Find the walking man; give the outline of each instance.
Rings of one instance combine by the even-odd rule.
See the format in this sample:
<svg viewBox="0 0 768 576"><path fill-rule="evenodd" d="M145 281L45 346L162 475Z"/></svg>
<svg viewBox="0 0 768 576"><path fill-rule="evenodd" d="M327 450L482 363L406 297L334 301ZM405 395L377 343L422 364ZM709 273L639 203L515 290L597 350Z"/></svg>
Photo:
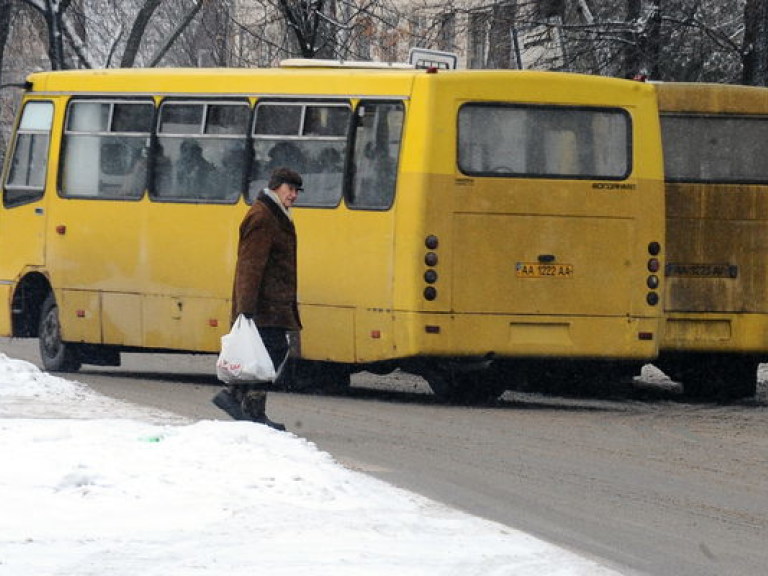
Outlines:
<svg viewBox="0 0 768 576"><path fill-rule="evenodd" d="M272 172L267 188L261 191L240 225L238 251L233 290L232 322L241 313L255 321L278 375L284 366L289 352L288 332L302 329L297 304L297 238L290 210L302 188L302 178L297 172L283 167ZM267 389L270 383L228 386L214 397L213 402L236 419L247 419L281 430L286 429L283 425L269 419L266 414Z"/></svg>

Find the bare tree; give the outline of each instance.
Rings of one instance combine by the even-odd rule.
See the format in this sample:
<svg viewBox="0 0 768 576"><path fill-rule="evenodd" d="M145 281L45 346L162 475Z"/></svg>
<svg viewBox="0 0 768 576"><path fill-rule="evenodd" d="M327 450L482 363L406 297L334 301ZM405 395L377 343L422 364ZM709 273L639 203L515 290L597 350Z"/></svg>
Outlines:
<svg viewBox="0 0 768 576"><path fill-rule="evenodd" d="M562 69L616 76L630 76L643 72L656 79L669 80L734 82L739 80L741 67L741 47L738 40L743 32L743 21L739 12L745 0L726 0L608 0L601 2L590 0L568 0L561 28L568 56Z"/></svg>
<svg viewBox="0 0 768 576"><path fill-rule="evenodd" d="M400 46L412 32L412 23L397 6L401 4L393 0L251 0L250 9L233 12L232 28L235 38L231 45L230 66L269 66L286 57L327 58L344 60L377 58L383 60L390 60L400 56Z"/></svg>
<svg viewBox="0 0 768 576"><path fill-rule="evenodd" d="M176 20L176 25L171 28L165 39L159 46L150 59L148 65L151 67L158 66L174 44L190 26L200 11L210 0L194 0L191 6L189 6L186 13L180 20ZM195 55L187 65L197 65L197 59ZM168 20L165 22L172 22L175 20Z"/></svg>
<svg viewBox="0 0 768 576"><path fill-rule="evenodd" d="M63 15L67 10L72 0L16 0L27 5L38 12L45 19L48 36L48 54L52 69L56 70L66 68L64 45Z"/></svg>
<svg viewBox="0 0 768 576"><path fill-rule="evenodd" d="M140 9L133 23L126 45L120 65L122 67L132 67L134 63L147 27L153 15L160 5L163 0L147 0Z"/></svg>
<svg viewBox="0 0 768 576"><path fill-rule="evenodd" d="M11 0L0 0L0 83L2 83L3 62L4 54L4 48L7 42L10 30L11 24L12 11Z"/></svg>
<svg viewBox="0 0 768 576"><path fill-rule="evenodd" d="M768 2L764 0L747 0L744 10L744 17L745 29L743 41L743 58L742 83L750 85L768 86Z"/></svg>
<svg viewBox="0 0 768 576"><path fill-rule="evenodd" d="M201 9L209 4L209 0L124 0L118 3L113 0L2 0L10 4L22 4L30 7L44 20L47 39L47 52L51 68L55 70L74 66L90 68L111 66L116 54L123 53L118 65L125 67L136 66L141 54L141 61L151 66L158 65L178 40L191 26Z"/></svg>
<svg viewBox="0 0 768 576"><path fill-rule="evenodd" d="M660 66L661 21L660 0L654 0L650 2L643 2L643 0L627 0L627 23L622 75L630 77L636 75L649 75L655 78L660 76Z"/></svg>
<svg viewBox="0 0 768 576"><path fill-rule="evenodd" d="M278 0L278 6L286 21L289 29L295 35L297 47L304 58L313 58L326 47L327 43L331 40L328 23L330 18L327 14L332 3L325 0L302 0L298 1Z"/></svg>

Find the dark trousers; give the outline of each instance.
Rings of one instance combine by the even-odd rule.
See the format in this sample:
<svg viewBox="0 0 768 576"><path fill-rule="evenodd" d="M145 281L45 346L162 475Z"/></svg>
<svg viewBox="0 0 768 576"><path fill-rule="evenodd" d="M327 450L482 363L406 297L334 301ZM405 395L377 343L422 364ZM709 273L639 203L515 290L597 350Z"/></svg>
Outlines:
<svg viewBox="0 0 768 576"><path fill-rule="evenodd" d="M286 329L277 327L259 327L259 332L272 361L279 378L281 369L283 368L287 356L289 352L289 346ZM252 389L268 389L272 384L270 383L252 385Z"/></svg>
<svg viewBox="0 0 768 576"><path fill-rule="evenodd" d="M275 385L270 382L236 385L229 387L231 393L238 402L242 403L244 412L247 410L248 418L256 421L266 418L266 411L267 391ZM278 376L285 363L289 350L289 346L286 329L274 327L260 327L259 332L266 349L272 361Z"/></svg>

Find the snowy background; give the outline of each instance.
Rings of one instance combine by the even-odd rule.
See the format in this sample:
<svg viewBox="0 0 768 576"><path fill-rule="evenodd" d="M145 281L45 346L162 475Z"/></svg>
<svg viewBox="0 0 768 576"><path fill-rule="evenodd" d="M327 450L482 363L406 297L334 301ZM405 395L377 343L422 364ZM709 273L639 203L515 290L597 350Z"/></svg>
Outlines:
<svg viewBox="0 0 768 576"><path fill-rule="evenodd" d="M99 576L268 575L272 576L479 575L614 575L614 570L505 526L470 516L345 468L305 439L249 422L185 420L177 415L119 402L93 393L87 386L40 372L35 365L0 354L0 576Z"/></svg>

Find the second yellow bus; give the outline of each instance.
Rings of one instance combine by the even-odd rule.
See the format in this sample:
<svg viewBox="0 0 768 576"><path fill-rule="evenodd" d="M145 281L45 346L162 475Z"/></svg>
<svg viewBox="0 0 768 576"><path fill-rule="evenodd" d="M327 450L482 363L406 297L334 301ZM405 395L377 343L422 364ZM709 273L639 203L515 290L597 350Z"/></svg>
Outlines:
<svg viewBox="0 0 768 576"><path fill-rule="evenodd" d="M658 365L673 378L682 382L686 394L693 397L741 398L755 396L758 364L768 351L768 162L768 88L711 84L659 83L657 87L661 117L666 171L667 251L666 278L666 329Z"/></svg>

